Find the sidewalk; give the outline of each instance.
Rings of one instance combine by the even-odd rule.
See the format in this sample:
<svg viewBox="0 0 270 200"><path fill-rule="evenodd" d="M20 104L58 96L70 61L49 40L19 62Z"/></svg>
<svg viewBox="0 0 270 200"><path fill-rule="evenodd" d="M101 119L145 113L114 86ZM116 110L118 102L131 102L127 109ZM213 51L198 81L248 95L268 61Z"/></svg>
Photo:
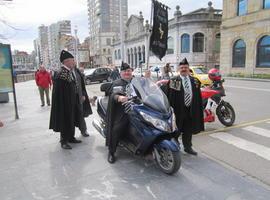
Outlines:
<svg viewBox="0 0 270 200"><path fill-rule="evenodd" d="M62 150L59 144L59 135L48 130L50 107L40 107L39 93L33 81L23 83L16 84L20 120L14 120L13 103L0 104L0 118L5 122L5 127L0 129L0 200L9 200L80 200L113 199L117 200L158 199L212 199L216 200L231 199L246 199L251 200L255 199L268 200L270 195L270 191L247 178L208 159L201 152L197 158L183 154L181 171L172 177L162 174L152 162L148 162L140 158L135 157L123 150L118 151L118 160L113 166L107 163L107 150L104 139L94 131L91 125L92 119L97 117L96 113L86 120L91 137L81 138L77 129L76 136L83 140L82 144L73 145L72 151Z"/></svg>

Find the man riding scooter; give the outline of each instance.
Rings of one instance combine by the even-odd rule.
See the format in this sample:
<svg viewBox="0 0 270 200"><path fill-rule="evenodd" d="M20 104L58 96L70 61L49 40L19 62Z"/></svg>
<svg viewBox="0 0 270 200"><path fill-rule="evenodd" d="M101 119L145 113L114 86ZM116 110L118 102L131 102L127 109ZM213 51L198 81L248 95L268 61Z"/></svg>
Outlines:
<svg viewBox="0 0 270 200"><path fill-rule="evenodd" d="M129 97L134 97L136 94L135 90L131 83L133 76L132 74L133 70L127 63L122 63L121 70L120 74L121 78L113 82L111 87L109 91L109 99L107 117L107 133L106 144L109 150L108 159L108 163L114 163L116 159L115 154L119 140L124 133L126 129L129 125L129 120L127 115L125 112L123 104L128 101ZM117 90L117 88L125 88L121 91ZM126 96L127 92L130 96L128 97Z"/></svg>

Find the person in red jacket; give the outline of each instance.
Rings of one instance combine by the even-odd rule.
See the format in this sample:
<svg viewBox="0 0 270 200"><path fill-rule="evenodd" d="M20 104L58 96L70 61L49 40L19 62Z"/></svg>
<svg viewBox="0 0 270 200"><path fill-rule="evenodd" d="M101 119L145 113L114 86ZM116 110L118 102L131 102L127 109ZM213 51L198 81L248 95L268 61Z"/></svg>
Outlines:
<svg viewBox="0 0 270 200"><path fill-rule="evenodd" d="M47 105L50 106L50 104L49 89L51 88L52 82L50 73L47 71L43 65L41 65L38 72L37 72L35 77L36 83L39 89L40 96L41 102L41 106L44 107L45 105L44 94L45 92L46 96Z"/></svg>

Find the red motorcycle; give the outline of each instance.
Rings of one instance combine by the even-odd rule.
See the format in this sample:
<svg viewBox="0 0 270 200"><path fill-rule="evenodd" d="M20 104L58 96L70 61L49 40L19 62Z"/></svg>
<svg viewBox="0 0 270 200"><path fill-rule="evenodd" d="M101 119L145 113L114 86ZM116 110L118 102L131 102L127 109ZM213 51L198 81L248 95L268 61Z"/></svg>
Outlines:
<svg viewBox="0 0 270 200"><path fill-rule="evenodd" d="M210 87L202 88L201 87L201 92L203 101L204 113L204 122L214 122L215 120L215 116L216 114L218 118L221 123L226 126L231 126L234 124L235 120L235 112L232 106L227 102L222 99L222 97L226 96L225 94L225 90L223 86L223 84L224 80L221 80L221 76L218 70L216 69L210 69L208 75L210 79L211 79L213 83Z"/></svg>
<svg viewBox="0 0 270 200"><path fill-rule="evenodd" d="M231 126L234 124L235 120L235 112L232 106L227 102L222 99L222 97L226 96L225 94L225 90L223 86L224 79L222 81L221 76L218 69L211 69L208 73L209 78L212 80L212 85L208 87L202 88L201 89L202 98L203 102L204 114L204 122L215 122L215 118L216 114L218 118L221 123L226 126ZM161 80L157 82L157 85L161 86L164 84L168 83L168 80Z"/></svg>

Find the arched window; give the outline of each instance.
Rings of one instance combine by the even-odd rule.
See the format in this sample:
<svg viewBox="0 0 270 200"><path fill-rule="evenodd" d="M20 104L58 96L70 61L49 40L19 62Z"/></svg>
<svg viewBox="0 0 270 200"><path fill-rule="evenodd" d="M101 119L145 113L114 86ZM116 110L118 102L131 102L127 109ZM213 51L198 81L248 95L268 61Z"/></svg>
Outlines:
<svg viewBox="0 0 270 200"><path fill-rule="evenodd" d="M259 41L257 47L257 67L270 67L270 36L263 36Z"/></svg>
<svg viewBox="0 0 270 200"><path fill-rule="evenodd" d="M221 39L221 35L219 32L217 35L216 33L215 40L215 47L214 51L217 53L220 53L220 49Z"/></svg>
<svg viewBox="0 0 270 200"><path fill-rule="evenodd" d="M196 33L195 35L194 33L193 40L193 52L204 52L204 34L200 33Z"/></svg>
<svg viewBox="0 0 270 200"><path fill-rule="evenodd" d="M115 50L114 55L116 61L118 59L117 54L117 50Z"/></svg>
<svg viewBox="0 0 270 200"><path fill-rule="evenodd" d="M141 47L138 47L138 56L139 62L141 62L142 56L141 51Z"/></svg>
<svg viewBox="0 0 270 200"><path fill-rule="evenodd" d="M143 46L142 49L143 63L145 63L145 46Z"/></svg>
<svg viewBox="0 0 270 200"><path fill-rule="evenodd" d="M130 50L128 49L127 51L128 63L129 65L130 63Z"/></svg>
<svg viewBox="0 0 270 200"><path fill-rule="evenodd" d="M181 52L184 53L189 53L190 51L190 36L187 34L183 34L181 37Z"/></svg>
<svg viewBox="0 0 270 200"><path fill-rule="evenodd" d="M246 45L244 41L240 39L241 40L237 40L234 44L233 49L233 60L232 67L245 67L246 53Z"/></svg>
<svg viewBox="0 0 270 200"><path fill-rule="evenodd" d="M238 10L237 15L240 16L248 14L247 13L248 4L248 0L238 0Z"/></svg>
<svg viewBox="0 0 270 200"><path fill-rule="evenodd" d="M167 45L168 43L168 48L166 53L169 54L174 54L174 41L173 37L168 37L168 41Z"/></svg>
<svg viewBox="0 0 270 200"><path fill-rule="evenodd" d="M133 55L133 51L132 47L130 52L131 58L131 62L130 63L133 68L134 57Z"/></svg>
<svg viewBox="0 0 270 200"><path fill-rule="evenodd" d="M270 7L270 0L264 0L263 8L265 9L269 9Z"/></svg>
<svg viewBox="0 0 270 200"><path fill-rule="evenodd" d="M118 59L121 59L121 52L119 48L118 53Z"/></svg>

